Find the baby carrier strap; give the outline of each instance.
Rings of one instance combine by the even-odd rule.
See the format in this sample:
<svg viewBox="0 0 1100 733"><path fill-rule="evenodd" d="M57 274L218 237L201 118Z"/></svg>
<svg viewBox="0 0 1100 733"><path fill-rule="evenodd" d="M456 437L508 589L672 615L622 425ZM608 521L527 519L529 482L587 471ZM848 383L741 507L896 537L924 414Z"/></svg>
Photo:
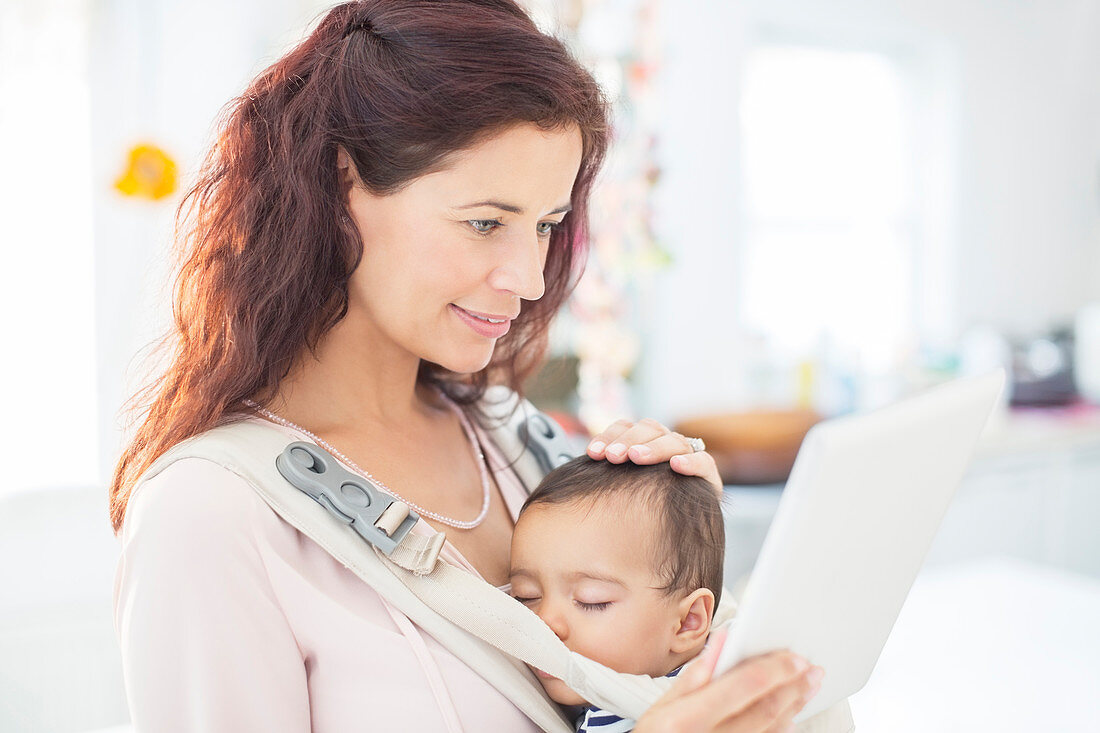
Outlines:
<svg viewBox="0 0 1100 733"><path fill-rule="evenodd" d="M543 730L567 732L573 729L523 661L559 678L592 704L635 720L665 691L673 679L617 673L568 649L532 611L489 584L437 558L445 537L442 532L427 536L408 532L418 519L415 513L371 485L365 478L347 471L313 443L288 444L285 434L265 422L241 421L213 429L173 447L156 461L140 480L147 480L177 460L194 456L215 462L243 478L275 512L341 562L389 602L502 693ZM498 391L482 404L493 439L530 491L549 468L570 458L567 442L554 422L512 393ZM845 733L853 728L846 702L798 725L799 733ZM722 616L729 616L729 609L719 609Z"/></svg>
<svg viewBox="0 0 1100 733"><path fill-rule="evenodd" d="M574 458L577 454L561 427L548 415L540 411L509 388L498 384L487 389L479 407L493 441L521 481L527 493L531 493L547 473Z"/></svg>

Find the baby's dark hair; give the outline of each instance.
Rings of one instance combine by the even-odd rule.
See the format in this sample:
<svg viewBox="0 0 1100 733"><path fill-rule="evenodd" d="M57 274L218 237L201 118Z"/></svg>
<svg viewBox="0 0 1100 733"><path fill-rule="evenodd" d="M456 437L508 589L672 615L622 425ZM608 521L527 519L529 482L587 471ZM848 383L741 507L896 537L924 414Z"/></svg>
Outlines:
<svg viewBox="0 0 1100 733"><path fill-rule="evenodd" d="M713 486L704 478L676 473L668 463L654 465L616 464L581 456L550 472L526 500L520 513L539 504L562 505L580 501L593 503L611 497L622 500L624 507L644 506L657 518L659 543L653 548L656 571L667 583L659 589L666 593L689 592L705 587L713 592L716 606L721 597L725 536L720 500Z"/></svg>

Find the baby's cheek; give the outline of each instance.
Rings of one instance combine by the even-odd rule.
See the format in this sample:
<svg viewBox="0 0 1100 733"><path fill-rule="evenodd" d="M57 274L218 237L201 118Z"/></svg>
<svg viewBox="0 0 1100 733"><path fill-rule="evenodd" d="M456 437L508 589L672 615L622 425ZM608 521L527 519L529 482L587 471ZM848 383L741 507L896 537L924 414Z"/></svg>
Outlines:
<svg viewBox="0 0 1100 733"><path fill-rule="evenodd" d="M639 635L627 634L626 639L633 639L633 643L624 640L624 631L630 629L630 619L614 610L608 610L584 619L586 623L582 626L574 624L568 646L574 651L620 672L620 665L631 656L632 650L646 638Z"/></svg>

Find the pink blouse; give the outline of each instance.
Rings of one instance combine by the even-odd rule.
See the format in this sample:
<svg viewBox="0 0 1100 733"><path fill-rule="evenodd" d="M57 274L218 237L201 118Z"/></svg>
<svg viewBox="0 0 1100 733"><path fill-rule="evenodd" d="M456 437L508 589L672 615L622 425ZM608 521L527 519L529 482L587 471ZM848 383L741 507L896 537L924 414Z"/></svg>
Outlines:
<svg viewBox="0 0 1100 733"><path fill-rule="evenodd" d="M539 729L501 694L308 538L283 521L244 480L218 465L196 457L179 460L143 485L132 500L121 535L122 549L115 580L115 620L121 644L127 694L135 731L165 733L177 731L285 733L367 731L535 731ZM521 484L484 431L474 426L513 520L526 496ZM448 542L441 556L475 574L476 570ZM277 426L291 440L310 440L293 429ZM421 522L417 530L432 531Z"/></svg>

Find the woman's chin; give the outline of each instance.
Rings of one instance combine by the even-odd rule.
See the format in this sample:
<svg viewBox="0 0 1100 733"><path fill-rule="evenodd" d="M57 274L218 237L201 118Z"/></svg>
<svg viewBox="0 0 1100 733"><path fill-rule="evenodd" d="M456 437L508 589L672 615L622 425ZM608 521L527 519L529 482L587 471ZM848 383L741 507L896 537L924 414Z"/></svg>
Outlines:
<svg viewBox="0 0 1100 733"><path fill-rule="evenodd" d="M490 363L494 349L490 348L481 353L469 350L464 353L452 355L448 358L439 360L429 359L440 366L456 374L473 374L483 370Z"/></svg>

